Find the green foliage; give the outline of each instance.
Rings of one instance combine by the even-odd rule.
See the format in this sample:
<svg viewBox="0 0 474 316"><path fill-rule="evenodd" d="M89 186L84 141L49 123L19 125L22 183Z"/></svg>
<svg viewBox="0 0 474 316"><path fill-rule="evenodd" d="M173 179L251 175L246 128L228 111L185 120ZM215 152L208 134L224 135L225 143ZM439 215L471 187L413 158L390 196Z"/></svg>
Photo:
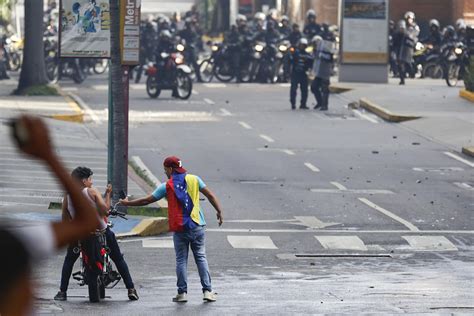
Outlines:
<svg viewBox="0 0 474 316"><path fill-rule="evenodd" d="M14 5L15 1L16 0L0 0L0 25L6 26L6 25L10 24L11 20L12 9Z"/></svg>
<svg viewBox="0 0 474 316"><path fill-rule="evenodd" d="M466 90L471 91L469 92L474 92L474 56L471 56L470 58L470 62L468 67L466 67L466 71L464 75L464 82Z"/></svg>
<svg viewBox="0 0 474 316"><path fill-rule="evenodd" d="M58 96L59 94L57 90L54 86L46 85L35 85L37 86L32 86L27 88L20 91L16 90L12 93L15 95L36 96Z"/></svg>

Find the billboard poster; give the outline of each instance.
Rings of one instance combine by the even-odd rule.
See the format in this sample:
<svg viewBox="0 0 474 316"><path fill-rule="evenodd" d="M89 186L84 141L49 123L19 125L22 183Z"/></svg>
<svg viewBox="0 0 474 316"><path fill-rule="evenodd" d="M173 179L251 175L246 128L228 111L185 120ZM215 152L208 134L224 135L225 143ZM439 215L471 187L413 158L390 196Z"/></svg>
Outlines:
<svg viewBox="0 0 474 316"><path fill-rule="evenodd" d="M388 0L343 0L342 7L342 63L348 63L386 64L388 60Z"/></svg>
<svg viewBox="0 0 474 316"><path fill-rule="evenodd" d="M121 61L123 65L135 65L139 64L140 36L141 0L122 0L121 3L120 35L121 43Z"/></svg>
<svg viewBox="0 0 474 316"><path fill-rule="evenodd" d="M110 58L110 21L109 0L60 0L60 33L59 37L60 45L60 57L83 57L106 58Z"/></svg>

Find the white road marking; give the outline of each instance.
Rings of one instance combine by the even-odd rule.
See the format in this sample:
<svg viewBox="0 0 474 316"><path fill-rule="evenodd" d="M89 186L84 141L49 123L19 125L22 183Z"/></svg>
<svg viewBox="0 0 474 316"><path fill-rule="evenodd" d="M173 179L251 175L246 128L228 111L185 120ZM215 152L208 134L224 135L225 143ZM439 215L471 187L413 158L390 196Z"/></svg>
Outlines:
<svg viewBox="0 0 474 316"><path fill-rule="evenodd" d="M329 230L325 229L316 230L298 229L253 229L245 228L247 229L214 228L210 228L205 230L209 232L224 233L258 233L256 234L265 233L329 233L338 233L345 234L349 233L352 234L356 233L363 234L406 234L408 230L361 230L347 229L343 230L339 229L333 229ZM416 234L451 234L470 235L474 235L474 230L425 230L423 231L417 231Z"/></svg>
<svg viewBox="0 0 474 316"><path fill-rule="evenodd" d="M444 154L469 166L474 168L474 163L467 160L457 155L450 152L444 152Z"/></svg>
<svg viewBox="0 0 474 316"><path fill-rule="evenodd" d="M220 110L223 116L231 116L232 114L231 112L226 109L222 108Z"/></svg>
<svg viewBox="0 0 474 316"><path fill-rule="evenodd" d="M347 188L343 185L337 182L329 182L340 190L343 191L347 191Z"/></svg>
<svg viewBox="0 0 474 316"><path fill-rule="evenodd" d="M87 115L97 124L101 124L101 120L95 113L95 111L90 108L86 102L81 99L78 95L71 93L69 95L72 99L78 103L80 107L84 110L86 115Z"/></svg>
<svg viewBox="0 0 474 316"><path fill-rule="evenodd" d="M462 182L463 183L458 182L454 182L453 184L460 188L468 190L474 190L474 188L470 185L466 183Z"/></svg>
<svg viewBox="0 0 474 316"><path fill-rule="evenodd" d="M333 189L310 189L310 191L316 193L337 194L346 194L344 193L351 194L393 194L395 193L389 190L369 189L349 189L345 190Z"/></svg>
<svg viewBox="0 0 474 316"><path fill-rule="evenodd" d="M420 251L456 251L459 249L444 236L402 236L410 245L413 250Z"/></svg>
<svg viewBox="0 0 474 316"><path fill-rule="evenodd" d="M330 226L338 225L339 223L324 222L318 219L317 217L313 216L294 216L298 223L293 223L291 224L301 225L307 227L307 229L321 229Z"/></svg>
<svg viewBox="0 0 474 316"><path fill-rule="evenodd" d="M61 192L61 196L55 196L49 195L51 196L39 195L18 195L4 194L0 194L0 197L9 198L25 198L42 199L46 199L50 200L53 199L62 199L62 194Z"/></svg>
<svg viewBox="0 0 474 316"><path fill-rule="evenodd" d="M212 105L216 104L215 103L215 102L208 98L204 98L204 100L207 104Z"/></svg>
<svg viewBox="0 0 474 316"><path fill-rule="evenodd" d="M203 86L209 88L225 88L226 86L226 84L222 83L204 83Z"/></svg>
<svg viewBox="0 0 474 316"><path fill-rule="evenodd" d="M372 202L365 198L358 198L361 202L374 209L395 220L407 227L410 231L419 231L419 228L414 225L406 220L381 207Z"/></svg>
<svg viewBox="0 0 474 316"><path fill-rule="evenodd" d="M99 91L107 91L109 88L108 84L97 84L90 87L94 90Z"/></svg>
<svg viewBox="0 0 474 316"><path fill-rule="evenodd" d="M142 242L142 247L145 248L174 248L173 240L171 239L143 239Z"/></svg>
<svg viewBox="0 0 474 316"><path fill-rule="evenodd" d="M266 135L262 134L258 135L263 139L267 141L268 142L272 143L275 142L272 138Z"/></svg>
<svg viewBox="0 0 474 316"><path fill-rule="evenodd" d="M280 87L284 87L287 88L291 86L291 84L289 83L280 83L279 85Z"/></svg>
<svg viewBox="0 0 474 316"><path fill-rule="evenodd" d="M290 156L296 155L294 151L287 149L283 149L283 152L287 154L288 155L292 155Z"/></svg>
<svg viewBox="0 0 474 316"><path fill-rule="evenodd" d="M320 169L315 166L312 164L308 162L305 162L304 165L312 171L315 172L320 172Z"/></svg>
<svg viewBox="0 0 474 316"><path fill-rule="evenodd" d="M78 88L76 87L61 87L61 90L65 92L73 92L78 91Z"/></svg>
<svg viewBox="0 0 474 316"><path fill-rule="evenodd" d="M296 219L278 220L265 220L247 219L244 219L240 220L226 220L226 222L239 223L281 223L294 222L298 222L298 220Z"/></svg>
<svg viewBox="0 0 474 316"><path fill-rule="evenodd" d="M374 118L366 114L365 114L358 110L354 109L353 111L357 116L361 118L369 121L375 124L376 124L380 123Z"/></svg>
<svg viewBox="0 0 474 316"><path fill-rule="evenodd" d="M368 249L364 243L359 237L355 236L328 236L314 236L321 244L325 249L351 250L360 251L367 251Z"/></svg>
<svg viewBox="0 0 474 316"><path fill-rule="evenodd" d="M243 128L248 129L252 129L252 127L248 124L246 122L240 121L238 122Z"/></svg>
<svg viewBox="0 0 474 316"><path fill-rule="evenodd" d="M199 92L193 89L192 92L193 95L199 95Z"/></svg>
<svg viewBox="0 0 474 316"><path fill-rule="evenodd" d="M49 203L34 203L16 202L12 202L0 201L0 205L5 206L21 205L30 206L37 206L48 207L49 205Z"/></svg>
<svg viewBox="0 0 474 316"><path fill-rule="evenodd" d="M228 235L227 238L229 242L233 248L244 249L278 249L269 236L236 236Z"/></svg>
<svg viewBox="0 0 474 316"><path fill-rule="evenodd" d="M414 167L416 168L412 168L412 170L420 172L440 172L459 171L464 171L464 169L463 168L455 167L450 167L432 168L426 168Z"/></svg>

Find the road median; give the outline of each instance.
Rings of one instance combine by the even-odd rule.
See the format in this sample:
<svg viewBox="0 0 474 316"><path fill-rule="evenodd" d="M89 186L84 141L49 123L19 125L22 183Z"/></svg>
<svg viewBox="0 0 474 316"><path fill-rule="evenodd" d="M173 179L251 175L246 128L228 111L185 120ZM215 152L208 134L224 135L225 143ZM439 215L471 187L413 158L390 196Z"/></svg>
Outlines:
<svg viewBox="0 0 474 316"><path fill-rule="evenodd" d="M469 91L465 89L461 89L459 92L459 96L471 102L472 103L474 103L474 92Z"/></svg>
<svg viewBox="0 0 474 316"><path fill-rule="evenodd" d="M76 100L68 94L61 90L61 89L58 85L57 89L58 93L62 96L70 108L72 113L61 113L46 115L48 117L59 120L72 122L83 123L84 121L84 111Z"/></svg>
<svg viewBox="0 0 474 316"><path fill-rule="evenodd" d="M394 113L371 101L366 98L361 98L359 102L360 106L366 110L373 113L388 122L393 122L397 123L421 118L421 116L409 115L398 114Z"/></svg>
<svg viewBox="0 0 474 316"><path fill-rule="evenodd" d="M474 146L466 146L462 148L462 153L466 155L474 158Z"/></svg>

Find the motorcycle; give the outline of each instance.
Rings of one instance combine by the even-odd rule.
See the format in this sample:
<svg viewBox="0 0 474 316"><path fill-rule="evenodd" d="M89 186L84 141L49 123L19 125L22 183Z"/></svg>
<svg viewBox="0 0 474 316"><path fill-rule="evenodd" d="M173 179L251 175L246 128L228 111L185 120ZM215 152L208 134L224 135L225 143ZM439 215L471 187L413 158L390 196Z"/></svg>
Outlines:
<svg viewBox="0 0 474 316"><path fill-rule="evenodd" d="M468 51L465 46L462 42L458 42L451 48L447 57L445 67L445 81L449 87L453 87L457 85L459 80L463 78L465 70L465 66L469 64L469 60Z"/></svg>
<svg viewBox="0 0 474 316"><path fill-rule="evenodd" d="M281 60L283 56L279 50L273 45L268 45L263 42L257 42L254 47L255 52L253 56L254 61L252 72L251 72L253 80L258 82L265 83L269 82L274 84L278 79L279 69L281 66Z"/></svg>
<svg viewBox="0 0 474 316"><path fill-rule="evenodd" d="M3 45L4 56L6 60L7 64L7 70L12 71L17 71L20 69L22 60L21 59L21 48L23 44L21 39L20 39L15 36L7 37L5 36L3 39Z"/></svg>
<svg viewBox="0 0 474 316"><path fill-rule="evenodd" d="M77 247L74 248L74 252L79 254L81 267L79 271L73 273L73 278L78 281L80 286L88 285L89 301L95 303L105 298L105 290L115 287L121 279L120 274L114 270L110 256L110 250L107 244L107 240L105 230L93 233L88 239L80 241ZM118 217L126 219L126 214L116 211L116 205L112 207L109 217ZM112 223L108 222L108 227L113 227Z"/></svg>
<svg viewBox="0 0 474 316"><path fill-rule="evenodd" d="M207 83L211 82L215 74L215 63L218 57L219 57L219 53L222 49L222 44L216 43L208 42L208 46L209 45L211 50L211 54L209 58L203 59L199 65L199 67L202 81Z"/></svg>
<svg viewBox="0 0 474 316"><path fill-rule="evenodd" d="M290 71L289 56L291 44L288 40L283 40L278 46L278 50L277 57L278 61L277 70L278 81L281 82L288 82L290 77Z"/></svg>
<svg viewBox="0 0 474 316"><path fill-rule="evenodd" d="M146 70L146 74L148 77L146 83L146 90L148 95L152 98L157 98L160 94L162 90L173 90L178 98L183 99L187 99L191 96L192 88L191 70L189 66L184 63L184 56L180 53L169 53L161 52L161 60L156 64L151 63Z"/></svg>

